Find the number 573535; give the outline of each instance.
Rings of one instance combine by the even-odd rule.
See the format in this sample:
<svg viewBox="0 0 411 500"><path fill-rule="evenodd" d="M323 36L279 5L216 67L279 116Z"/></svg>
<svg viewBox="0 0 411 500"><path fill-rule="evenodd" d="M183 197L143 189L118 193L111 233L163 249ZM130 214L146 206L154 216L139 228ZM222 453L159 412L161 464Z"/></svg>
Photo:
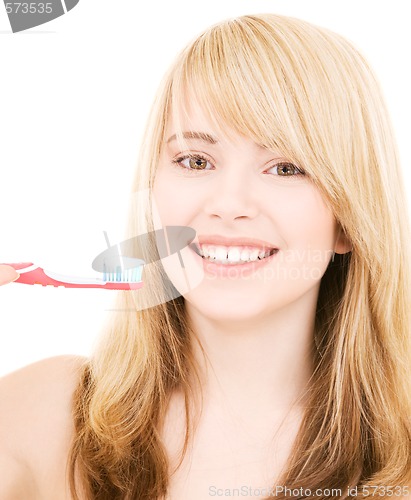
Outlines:
<svg viewBox="0 0 411 500"><path fill-rule="evenodd" d="M48 13L46 14L52 13L52 2L47 3L43 3L33 2L29 3L23 2L25 3L19 2L9 2L5 4L6 8L6 12L9 14L14 13L33 14L37 13L39 14Z"/></svg>

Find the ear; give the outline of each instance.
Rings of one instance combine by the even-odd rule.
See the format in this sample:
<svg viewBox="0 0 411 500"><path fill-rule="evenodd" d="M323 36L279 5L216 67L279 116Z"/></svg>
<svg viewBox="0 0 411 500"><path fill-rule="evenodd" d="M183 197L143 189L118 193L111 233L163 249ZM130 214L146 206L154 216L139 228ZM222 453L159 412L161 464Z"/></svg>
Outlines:
<svg viewBox="0 0 411 500"><path fill-rule="evenodd" d="M338 225L337 232L337 237L334 248L334 252L338 254L344 254L349 252L352 251L352 246L351 242L345 233L340 225Z"/></svg>

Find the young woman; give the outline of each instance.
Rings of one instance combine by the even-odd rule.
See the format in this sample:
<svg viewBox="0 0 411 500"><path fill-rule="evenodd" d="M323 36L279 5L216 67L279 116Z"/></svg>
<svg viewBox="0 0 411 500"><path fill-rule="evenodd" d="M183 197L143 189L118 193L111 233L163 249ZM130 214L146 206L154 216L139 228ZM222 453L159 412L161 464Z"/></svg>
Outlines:
<svg viewBox="0 0 411 500"><path fill-rule="evenodd" d="M299 20L269 14L239 17L209 28L181 53L163 81L150 117L132 192L151 189L146 209L130 212L129 237L162 226L188 226L196 230L195 242L181 252L185 272L179 277L177 267L163 261L144 272L145 288L137 292L119 292L117 309L96 353L88 360L61 358L41 362L6 377L1 383L0 469L5 472L2 498L77 499L202 500L215 496L320 498L357 496L408 497L411 478L410 236L402 178L393 136L379 87L363 57L342 37ZM170 284L181 294L152 307L142 307L155 296L160 298Z"/></svg>

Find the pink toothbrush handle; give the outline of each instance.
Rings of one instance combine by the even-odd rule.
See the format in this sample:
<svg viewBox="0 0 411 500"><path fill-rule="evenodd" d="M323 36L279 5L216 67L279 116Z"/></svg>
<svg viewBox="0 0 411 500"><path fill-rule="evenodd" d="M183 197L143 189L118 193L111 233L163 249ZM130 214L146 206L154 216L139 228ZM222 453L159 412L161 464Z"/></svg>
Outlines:
<svg viewBox="0 0 411 500"><path fill-rule="evenodd" d="M144 285L142 281L136 282L101 282L105 284L91 283L70 283L54 279L47 275L41 267L37 267L32 270L27 272L21 272L20 277L13 283L20 283L32 285L37 284L44 286L51 286L58 287L62 286L66 288L96 288L116 290L135 290L140 288ZM27 263L8 263L6 264L17 270L17 272L21 271L35 265L29 262Z"/></svg>

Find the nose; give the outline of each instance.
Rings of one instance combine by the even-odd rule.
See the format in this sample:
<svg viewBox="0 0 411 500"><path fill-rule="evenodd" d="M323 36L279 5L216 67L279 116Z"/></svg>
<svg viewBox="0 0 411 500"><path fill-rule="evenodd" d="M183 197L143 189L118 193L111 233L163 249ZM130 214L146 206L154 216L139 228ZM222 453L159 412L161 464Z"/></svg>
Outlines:
<svg viewBox="0 0 411 500"><path fill-rule="evenodd" d="M205 213L212 217L218 217L230 221L235 219L244 218L254 219L259 212L258 203L252 181L249 175L241 169L236 164L231 167L227 167L221 171L219 176L214 177L204 208Z"/></svg>

